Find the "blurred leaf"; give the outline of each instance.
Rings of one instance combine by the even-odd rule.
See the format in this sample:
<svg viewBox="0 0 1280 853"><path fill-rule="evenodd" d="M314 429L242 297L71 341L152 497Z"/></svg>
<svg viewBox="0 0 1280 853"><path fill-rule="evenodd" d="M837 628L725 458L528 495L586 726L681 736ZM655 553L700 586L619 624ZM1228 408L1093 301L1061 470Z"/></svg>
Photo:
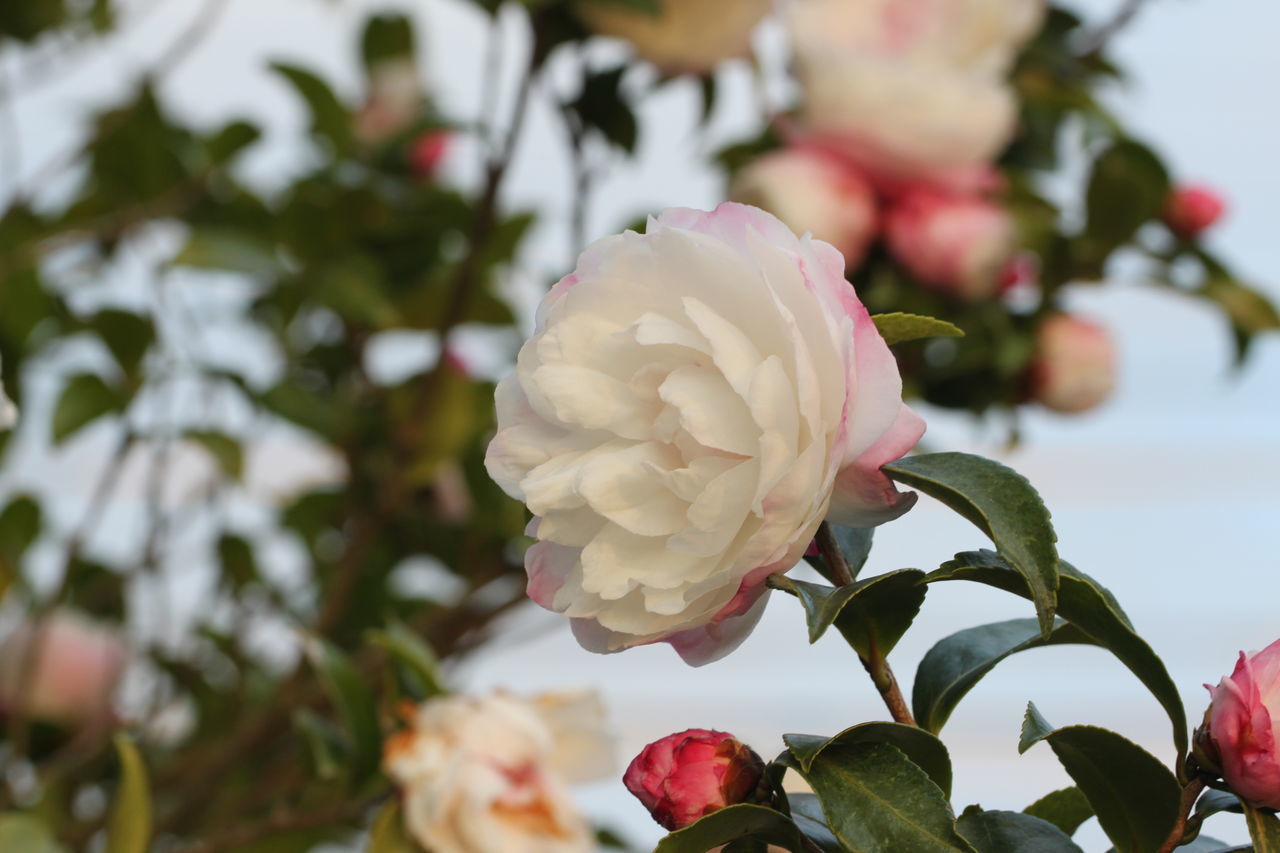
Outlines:
<svg viewBox="0 0 1280 853"><path fill-rule="evenodd" d="M846 848L867 853L973 853L973 848L956 833L953 816L941 789L897 747L887 743L868 742L849 745L837 744L822 750L804 770L796 760L793 766L809 783L820 800L831 830Z"/></svg>
<svg viewBox="0 0 1280 853"><path fill-rule="evenodd" d="M1180 811L1181 787L1171 772L1147 752L1114 732L1092 726L1073 726L1054 730L1033 706L1029 704L1018 751L1024 752L1040 740L1046 740L1092 807L1103 829L1120 853L1156 853L1173 829Z"/></svg>
<svg viewBox="0 0 1280 853"><path fill-rule="evenodd" d="M919 768L925 771L946 797L950 797L952 782L952 769L948 752L944 744L934 735L914 726L887 722L871 722L852 727L830 738L809 735L783 734L783 740L803 771L808 771L815 760L828 748L864 744L887 743L896 747Z"/></svg>
<svg viewBox="0 0 1280 853"><path fill-rule="evenodd" d="M127 311L108 309L101 311L85 320L85 325L103 341L126 376L136 383L139 378L140 366L143 358L155 339L155 329L150 319Z"/></svg>
<svg viewBox="0 0 1280 853"><path fill-rule="evenodd" d="M1131 140L1121 140L1105 150L1095 159L1087 191L1087 235L1096 256L1104 256L1111 250L1131 240L1141 225L1160 218L1170 190L1170 181L1164 166L1156 155L1147 147Z"/></svg>
<svg viewBox="0 0 1280 853"><path fill-rule="evenodd" d="M329 782L340 777L344 766L344 743L341 731L321 716L308 708L297 708L293 718L295 727L302 733L317 778Z"/></svg>
<svg viewBox="0 0 1280 853"><path fill-rule="evenodd" d="M17 813L0 813L0 851L16 853L66 853L66 849L56 841L52 833L40 819L33 815Z"/></svg>
<svg viewBox="0 0 1280 853"><path fill-rule="evenodd" d="M184 433L184 438L199 444L212 456L224 474L233 479L240 479L243 473L243 448L238 441L222 433L202 430L192 430Z"/></svg>
<svg viewBox="0 0 1280 853"><path fill-rule="evenodd" d="M912 700L913 714L921 727L935 733L940 731L954 709L968 692L1001 661L1018 652L1043 646L1073 643L1093 644L1093 640L1072 624L1057 624L1048 640L1041 633L1036 619L1015 619L966 629L946 637L931 648L919 664L913 684Z"/></svg>
<svg viewBox="0 0 1280 853"><path fill-rule="evenodd" d="M747 804L739 804L729 806L704 817L689 826L665 836L654 849L654 853L702 853L740 838L756 838L795 853L807 853L801 833L792 820L779 812L762 806Z"/></svg>
<svg viewBox="0 0 1280 853"><path fill-rule="evenodd" d="M67 10L65 0L8 0L0 4L0 37L7 37L26 42L32 41L42 34L63 24L67 18Z"/></svg>
<svg viewBox="0 0 1280 853"><path fill-rule="evenodd" d="M355 780L362 780L376 769L381 759L381 733L375 701L370 690L345 654L335 646L321 638L313 636L307 639L306 646L308 656L341 717L352 748L352 772Z"/></svg>
<svg viewBox="0 0 1280 853"><path fill-rule="evenodd" d="M914 619L925 597L924 573L914 569L904 569L863 580L849 586L835 587L795 580L783 575L771 575L770 582L773 586L796 595L805 609L811 643L816 642L833 623L850 644L865 658L874 651L882 656L888 655Z"/></svg>
<svg viewBox="0 0 1280 853"><path fill-rule="evenodd" d="M261 138L261 132L257 126L247 121L233 121L221 128L207 140L206 145L211 161L218 166L225 165Z"/></svg>
<svg viewBox="0 0 1280 853"><path fill-rule="evenodd" d="M183 156L191 151L192 134L169 121L149 85L143 85L133 102L103 114L97 120L88 149L92 165L92 181L89 195L82 202L81 209L95 217L104 213L119 218L121 206L150 201L192 179ZM105 211L94 206L107 206ZM74 209L69 218L75 219Z"/></svg>
<svg viewBox="0 0 1280 853"><path fill-rule="evenodd" d="M1029 815L1010 811L984 811L975 806L966 810L957 821L957 829L975 848L979 853L1084 853L1066 834L1053 824Z"/></svg>
<svg viewBox="0 0 1280 853"><path fill-rule="evenodd" d="M147 771L140 753L133 741L123 734L117 733L113 739L120 765L120 778L107 826L106 853L148 853L152 834L152 810Z"/></svg>
<svg viewBox="0 0 1280 853"><path fill-rule="evenodd" d="M173 260L174 266L186 266L240 273L264 280L274 278L283 270L277 258L274 244L256 234L233 228L200 228L193 231L184 247Z"/></svg>
<svg viewBox="0 0 1280 853"><path fill-rule="evenodd" d="M871 318L880 334L890 346L910 341L935 337L964 337L964 332L952 323L936 318L899 312L875 315Z"/></svg>
<svg viewBox="0 0 1280 853"><path fill-rule="evenodd" d="M1024 810L1025 813L1049 822L1056 826L1066 834L1071 835L1086 821L1094 815L1093 808L1078 787L1073 786L1052 792L1041 798Z"/></svg>
<svg viewBox="0 0 1280 853"><path fill-rule="evenodd" d="M1174 742L1180 754L1184 754L1187 746L1186 714L1177 688L1160 658L1134 630L1128 618L1111 593L1090 577L1062 561L1060 567L1059 614L1091 637L1095 643L1111 652L1144 684L1166 711L1173 727ZM962 552L925 578L928 583L953 580L970 580L993 586L1023 597L1030 597L1025 580L1004 560L993 551Z"/></svg>
<svg viewBox="0 0 1280 853"><path fill-rule="evenodd" d="M224 534L218 538L217 551L222 577L230 583L233 589L242 589L249 584L260 580L260 574L252 547L248 541L239 536Z"/></svg>
<svg viewBox="0 0 1280 853"><path fill-rule="evenodd" d="M369 840L364 853L421 853L421 848L413 841L404 828L400 803L394 799L389 801L376 814L369 832Z"/></svg>
<svg viewBox="0 0 1280 853"><path fill-rule="evenodd" d="M581 121L584 127L597 130L606 140L629 154L634 154L638 135L638 125L634 114L621 89L622 79L630 65L624 64L606 71L589 73L585 76L581 93L569 106Z"/></svg>
<svg viewBox="0 0 1280 853"><path fill-rule="evenodd" d="M1052 628L1057 602L1058 576L1056 540L1049 513L1037 492L1024 477L1000 463L974 455L961 453L933 453L905 458L882 468L890 477L910 487L917 488L942 502L973 523L991 538L1000 554L1026 579L1032 601L1035 605L1042 633L1047 637Z"/></svg>
<svg viewBox="0 0 1280 853"><path fill-rule="evenodd" d="M64 388L55 409L52 426L53 439L55 443L61 443L99 418L122 410L125 402L121 394L107 385L101 377L93 374L80 374L71 378Z"/></svg>
<svg viewBox="0 0 1280 853"><path fill-rule="evenodd" d="M375 14L369 18L365 25L361 39L361 53L366 69L371 68L381 62L403 58L412 58L415 52L414 35L412 24L406 16L393 14Z"/></svg>
<svg viewBox="0 0 1280 853"><path fill-rule="evenodd" d="M393 621L385 630L368 632L368 642L384 649L409 670L422 691L416 698L420 700L448 692L440 681L439 662L434 652L422 638L401 622Z"/></svg>
<svg viewBox="0 0 1280 853"><path fill-rule="evenodd" d="M661 14L664 2L678 2L678 0L577 0L587 5L595 5L605 7L614 7L620 9L642 13L654 16Z"/></svg>
<svg viewBox="0 0 1280 853"><path fill-rule="evenodd" d="M272 63L271 68L289 82L308 107L311 118L310 132L330 143L335 153L341 155L351 149L354 139L350 115L347 109L323 80L307 70L286 63Z"/></svg>

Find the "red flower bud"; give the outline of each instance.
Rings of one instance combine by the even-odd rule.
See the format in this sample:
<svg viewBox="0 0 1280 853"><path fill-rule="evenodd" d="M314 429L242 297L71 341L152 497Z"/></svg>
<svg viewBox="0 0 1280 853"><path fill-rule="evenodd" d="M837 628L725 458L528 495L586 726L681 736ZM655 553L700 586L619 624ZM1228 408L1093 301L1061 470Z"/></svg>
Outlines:
<svg viewBox="0 0 1280 853"><path fill-rule="evenodd" d="M412 173L419 178L426 178L433 175L447 152L449 144L449 134L445 131L437 130L425 132L416 137L409 145L408 156L409 165Z"/></svg>
<svg viewBox="0 0 1280 853"><path fill-rule="evenodd" d="M704 729L692 729L669 735L647 746L631 763L624 776L624 784L642 803L660 825L672 831L688 826L704 816L727 806L752 800L763 777L765 766L760 756L729 734Z"/></svg>
<svg viewBox="0 0 1280 853"><path fill-rule="evenodd" d="M1225 204L1219 194L1207 187L1191 185L1176 188L1170 195L1164 209L1164 219L1169 228L1178 235L1186 239L1194 239L1220 219L1225 211Z"/></svg>

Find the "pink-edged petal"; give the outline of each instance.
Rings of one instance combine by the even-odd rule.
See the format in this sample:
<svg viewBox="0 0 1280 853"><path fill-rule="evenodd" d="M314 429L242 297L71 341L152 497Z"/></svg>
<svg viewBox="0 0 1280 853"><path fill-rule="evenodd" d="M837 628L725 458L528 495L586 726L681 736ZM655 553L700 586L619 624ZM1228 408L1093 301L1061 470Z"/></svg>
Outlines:
<svg viewBox="0 0 1280 853"><path fill-rule="evenodd" d="M768 600L767 589L761 585L754 593L755 599L744 612L697 628L677 633L665 639L689 666L702 666L725 657L742 643L760 620Z"/></svg>
<svg viewBox="0 0 1280 853"><path fill-rule="evenodd" d="M915 504L917 497L914 492L899 492L892 480L880 470L882 466L899 459L918 443L925 430L924 421L906 405L900 404L898 418L877 442L838 473L827 518L835 523L851 527L871 527L900 517Z"/></svg>

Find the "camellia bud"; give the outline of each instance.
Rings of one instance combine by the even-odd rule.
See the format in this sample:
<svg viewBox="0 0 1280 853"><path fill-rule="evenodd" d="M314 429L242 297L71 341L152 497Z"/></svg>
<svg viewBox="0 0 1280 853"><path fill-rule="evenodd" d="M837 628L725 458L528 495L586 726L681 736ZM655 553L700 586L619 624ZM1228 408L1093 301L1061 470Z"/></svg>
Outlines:
<svg viewBox="0 0 1280 853"><path fill-rule="evenodd" d="M770 153L753 161L737 174L730 189L731 198L772 212L797 234L808 232L818 239L831 244L844 256L847 269L857 267L878 230L878 216L874 192L865 178L852 167L815 149L791 148Z"/></svg>
<svg viewBox="0 0 1280 853"><path fill-rule="evenodd" d="M127 662L127 653L123 642L117 633L70 611L56 610L37 623L24 624L8 635L0 645L0 708L15 709L31 717L60 723L103 722L110 719L113 695Z"/></svg>
<svg viewBox="0 0 1280 853"><path fill-rule="evenodd" d="M1101 326L1067 314L1054 314L1042 323L1037 333L1036 356L1030 371L1031 396L1042 405L1054 411L1065 413L1081 413L1097 406L1110 396L1116 384L1116 352L1110 336Z"/></svg>
<svg viewBox="0 0 1280 853"><path fill-rule="evenodd" d="M670 831L682 828L709 814L731 805L755 800L765 769L765 764L758 754L727 733L701 729L691 729L680 733L669 735L648 745L630 764L623 779L628 790L638 798L658 823Z"/></svg>
<svg viewBox="0 0 1280 853"><path fill-rule="evenodd" d="M418 178L427 178L433 175L446 154L449 146L449 134L441 129L422 133L410 142L408 150L408 161L411 172Z"/></svg>
<svg viewBox="0 0 1280 853"><path fill-rule="evenodd" d="M1164 221L1174 233L1186 239L1195 239L1204 231L1221 219L1225 211L1225 204L1220 195L1208 187L1192 185L1175 188L1167 200L1164 212Z"/></svg>
<svg viewBox="0 0 1280 853"><path fill-rule="evenodd" d="M1014 252L1015 236L1012 222L1004 210L982 198L950 195L923 189L907 192L891 209L886 220L886 239L891 252L922 284L966 301L979 301L993 297L999 288L1001 270Z"/></svg>
<svg viewBox="0 0 1280 853"><path fill-rule="evenodd" d="M1276 727L1280 722L1280 639L1251 657L1241 652L1233 673L1221 681L1216 689L1206 685L1212 696L1211 705L1197 738L1198 752L1203 751L1214 761L1230 788L1250 805L1261 808L1280 809L1280 745L1277 741Z"/></svg>

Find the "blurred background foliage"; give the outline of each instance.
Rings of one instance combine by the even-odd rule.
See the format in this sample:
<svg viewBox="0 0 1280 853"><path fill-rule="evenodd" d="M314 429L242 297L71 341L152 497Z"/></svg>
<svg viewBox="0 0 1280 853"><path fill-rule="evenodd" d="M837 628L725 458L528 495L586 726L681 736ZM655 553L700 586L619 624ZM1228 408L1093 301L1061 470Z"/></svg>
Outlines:
<svg viewBox="0 0 1280 853"><path fill-rule="evenodd" d="M134 653L119 718L72 724L44 721L11 698L0 727L0 850L96 849L109 834L113 851L172 850L304 851L362 828L388 788L376 769L397 702L442 690L438 667L486 641L504 613L523 602L523 508L500 493L483 472L483 452L493 425L493 388L450 350L451 333L463 326L513 327L517 321L502 284L535 220L533 212L503 210L498 198L534 81L555 51L575 51L589 35L563 0L471 0L486 14L523 6L533 47L511 115L486 127L466 126L436 112L414 61L417 37L406 18L374 15L351 40L366 69L365 93L351 103L318 74L291 64L272 66L309 114L308 169L268 192L239 178L237 164L261 137L253 122L195 127L157 96L156 82L190 49L222 1L212 0L128 98L100 110L79 145L10 196L0 218L0 351L4 387L22 412L17 428L0 433L6 475L33 453L71 459L84 506L54 507L6 477L0 501L0 593L8 625L74 608L123 630ZM1202 247L1158 225L1171 180L1157 154L1130 135L1094 94L1119 74L1101 50L1078 51L1078 18L1057 9L1014 75L1024 112L1020 134L1001 162L1023 249L1039 257L1041 296L1034 304L960 303L919 287L882 252L860 269L856 283L873 312L906 311L946 318L966 330L963 340L906 345L900 352L910 395L978 413L1011 413L1024 402L1035 327L1067 282L1103 282L1114 254L1135 251L1151 264L1153 280L1211 303L1228 317L1241 358L1254 334L1280 326L1273 308ZM25 66L58 65L82 43L110 33L125 13L111 0L6 0L0 4L0 49L17 69L0 86L21 85ZM640 134L627 79L636 65L581 63L577 94L559 105L570 147L592 140L626 156ZM156 629L166 616L158 578L195 553L218 568L193 625ZM257 440L283 427L327 462L326 473L295 489L272 488L279 448ZM1057 210L1038 183L1073 145L1093 162L1078 214ZM462 193L438 172L439 147L464 134L479 137L488 154L480 189ZM105 509L131 475L141 493L141 531L125 547L99 548ZM444 355L391 378L371 368L379 346L416 334ZM730 169L777 142L768 130L720 157ZM282 541L298 556L288 578L268 568ZM386 851L410 848L385 831L373 839ZM702 81L707 113L715 109L715 77ZM253 635L274 626L266 653ZM135 742L104 736L124 724ZM585 204L591 176L583 170L578 194ZM75 454L92 432L95 452ZM259 363L245 367L245 341Z"/></svg>

